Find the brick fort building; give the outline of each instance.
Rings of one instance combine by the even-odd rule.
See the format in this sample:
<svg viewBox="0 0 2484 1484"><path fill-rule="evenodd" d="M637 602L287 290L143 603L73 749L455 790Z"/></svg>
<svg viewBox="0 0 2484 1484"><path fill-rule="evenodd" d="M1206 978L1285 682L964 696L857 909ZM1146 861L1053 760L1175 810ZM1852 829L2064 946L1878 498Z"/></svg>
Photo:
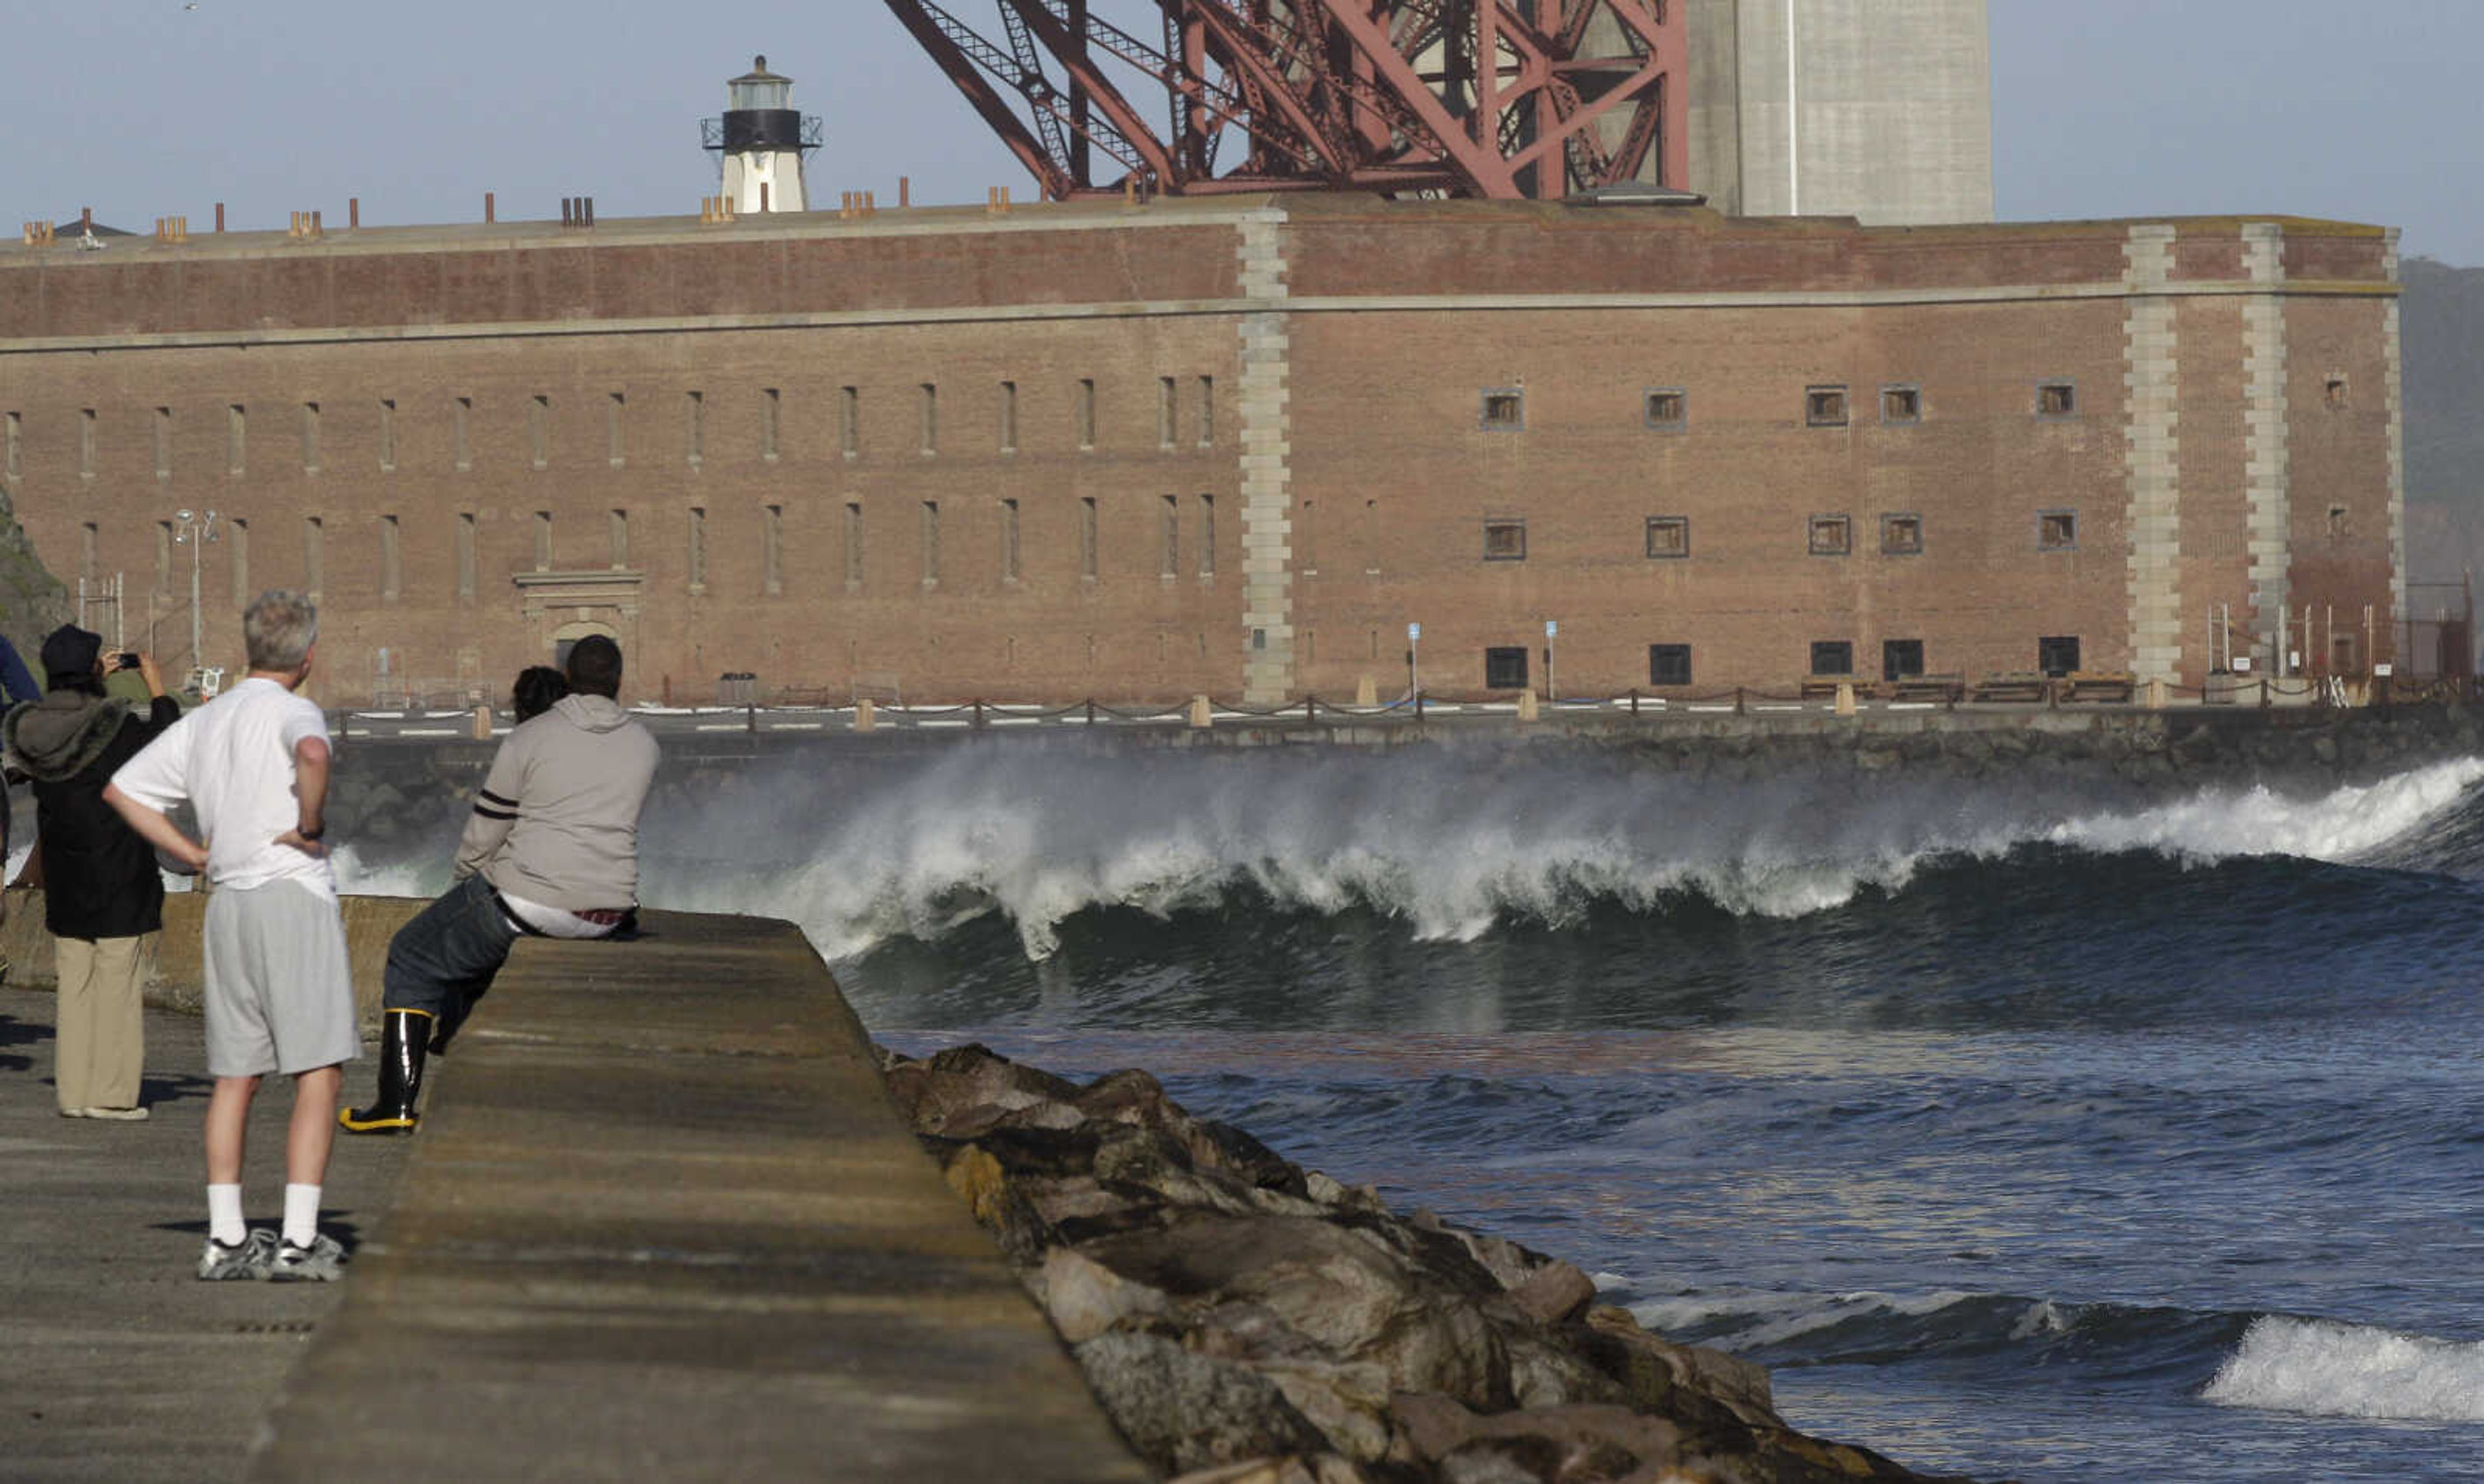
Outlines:
<svg viewBox="0 0 2484 1484"><path fill-rule="evenodd" d="M2275 218L1864 228L1849 218L1738 219L1700 206L1270 193L1033 205L125 238L0 247L0 480L47 564L89 596L87 622L168 663L239 664L238 608L259 588L306 587L323 604L323 701L491 695L582 634L615 634L630 657L632 699L709 700L723 674L753 673L762 696L898 690L906 701L1218 698L1267 704L1405 689L1410 623L1434 694L1542 690L1550 621L1562 693L1688 695L1830 674L2111 669L2192 686L2243 656L2282 673L2359 674L2387 660L2404 597L2395 234L2378 228Z"/></svg>

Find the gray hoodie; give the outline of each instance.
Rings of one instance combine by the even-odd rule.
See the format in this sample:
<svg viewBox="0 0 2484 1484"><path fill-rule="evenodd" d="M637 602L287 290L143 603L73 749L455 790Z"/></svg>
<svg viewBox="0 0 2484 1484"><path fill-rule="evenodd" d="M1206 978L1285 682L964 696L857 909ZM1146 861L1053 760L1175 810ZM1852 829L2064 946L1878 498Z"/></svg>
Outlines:
<svg viewBox="0 0 2484 1484"><path fill-rule="evenodd" d="M461 878L479 872L497 890L535 903L574 912L627 909L637 904L636 831L639 813L659 761L659 745L648 730L608 697L574 693L514 730L500 744L463 835L454 872Z"/></svg>

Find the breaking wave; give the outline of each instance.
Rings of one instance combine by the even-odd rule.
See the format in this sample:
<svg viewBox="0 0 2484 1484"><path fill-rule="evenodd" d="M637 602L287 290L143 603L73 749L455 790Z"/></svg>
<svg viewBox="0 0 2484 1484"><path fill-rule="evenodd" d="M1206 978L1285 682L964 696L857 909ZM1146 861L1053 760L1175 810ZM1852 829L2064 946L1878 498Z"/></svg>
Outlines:
<svg viewBox="0 0 2484 1484"><path fill-rule="evenodd" d="M2151 798L2057 779L2043 785L1966 785L1932 774L1780 776L1730 785L1594 761L1490 753L1406 756L1193 753L1110 757L974 745L846 781L834 762L789 765L724 796L651 810L644 841L646 900L671 907L765 913L796 920L827 958L851 958L896 937L932 941L991 913L1007 918L1030 960L1051 957L1071 916L1115 907L1165 918L1254 896L1280 911L1378 913L1421 941L1468 942L1513 924L1570 927L1599 908L1653 914L1700 904L1735 916L1791 919L1838 907L1866 893L1900 894L1926 869L2049 847L2093 856L2146 851L2191 867L2263 855L2387 865L2389 849L2462 807L2484 778L2484 759L2462 759L2309 796L2252 786Z"/></svg>
<svg viewBox="0 0 2484 1484"><path fill-rule="evenodd" d="M2484 1422L2484 1343L2457 1342L2336 1322L2268 1316L2254 1320L2237 1349L2204 1389L2204 1399L2220 1405L2322 1417L2448 1422Z"/></svg>

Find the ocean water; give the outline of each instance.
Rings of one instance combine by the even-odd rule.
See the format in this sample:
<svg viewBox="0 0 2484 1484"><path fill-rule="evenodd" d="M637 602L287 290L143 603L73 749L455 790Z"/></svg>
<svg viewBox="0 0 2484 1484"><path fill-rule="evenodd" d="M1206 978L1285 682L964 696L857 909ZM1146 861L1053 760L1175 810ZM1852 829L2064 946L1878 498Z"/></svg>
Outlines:
<svg viewBox="0 0 2484 1484"><path fill-rule="evenodd" d="M1931 1471L2034 1481L2423 1480L2484 1475L2484 759L2446 760L2366 782L2133 788L2038 765L1999 784L1920 772L1788 774L1739 785L1651 770L1611 754L1472 746L1372 755L1318 748L1109 754L1008 740L858 768L833 747L773 764L647 821L647 900L662 905L767 912L801 922L877 1036L911 1051L971 1039L1064 1073L1148 1066L1192 1108L1244 1124L1290 1158L1571 1259L1653 1328L1768 1364L1790 1420ZM435 888L446 860L354 861L347 879L367 889Z"/></svg>

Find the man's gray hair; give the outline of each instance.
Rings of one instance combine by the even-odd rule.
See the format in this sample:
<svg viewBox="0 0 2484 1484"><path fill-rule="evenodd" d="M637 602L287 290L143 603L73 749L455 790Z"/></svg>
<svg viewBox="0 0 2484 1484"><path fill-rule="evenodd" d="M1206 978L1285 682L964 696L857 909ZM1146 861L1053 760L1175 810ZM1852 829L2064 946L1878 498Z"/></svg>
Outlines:
<svg viewBox="0 0 2484 1484"><path fill-rule="evenodd" d="M243 612L243 628L249 666L254 670L287 671L300 668L318 634L317 607L305 595L289 590L279 589L262 592Z"/></svg>

